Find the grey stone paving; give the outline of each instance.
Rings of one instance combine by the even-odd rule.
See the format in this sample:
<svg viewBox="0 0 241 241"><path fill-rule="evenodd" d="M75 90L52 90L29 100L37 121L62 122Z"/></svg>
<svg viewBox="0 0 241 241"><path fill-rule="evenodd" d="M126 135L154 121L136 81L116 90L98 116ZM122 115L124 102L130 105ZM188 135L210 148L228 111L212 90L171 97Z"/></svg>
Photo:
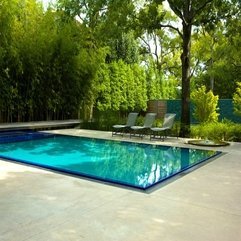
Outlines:
<svg viewBox="0 0 241 241"><path fill-rule="evenodd" d="M27 166L4 161L0 161L0 241L77 241L81 240L92 241L168 241L241 241L241 143L231 143L228 147L216 148L225 152L226 154L191 172L163 186L158 187L151 193L145 193L79 178L72 177ZM52 131L65 134L105 138L110 139L112 133L72 129ZM183 146L187 146L185 139L168 138L164 144ZM133 137L132 141L142 141ZM150 142L147 138L142 142ZM112 139L122 139L117 136ZM162 142L155 142L151 143L162 144Z"/></svg>

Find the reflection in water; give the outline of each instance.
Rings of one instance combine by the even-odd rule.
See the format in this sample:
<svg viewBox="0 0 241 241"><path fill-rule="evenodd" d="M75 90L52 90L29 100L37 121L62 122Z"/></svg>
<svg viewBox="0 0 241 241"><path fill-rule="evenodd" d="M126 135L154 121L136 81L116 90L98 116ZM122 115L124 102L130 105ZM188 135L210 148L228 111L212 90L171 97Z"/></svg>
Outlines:
<svg viewBox="0 0 241 241"><path fill-rule="evenodd" d="M100 179L124 184L141 188L146 188L169 177L218 153L213 151L209 151L193 149L132 143L109 141L95 139L61 136L57 137L30 141L2 144L0 146L0 154L2 157L23 160L29 163L47 166L56 169L77 173Z"/></svg>

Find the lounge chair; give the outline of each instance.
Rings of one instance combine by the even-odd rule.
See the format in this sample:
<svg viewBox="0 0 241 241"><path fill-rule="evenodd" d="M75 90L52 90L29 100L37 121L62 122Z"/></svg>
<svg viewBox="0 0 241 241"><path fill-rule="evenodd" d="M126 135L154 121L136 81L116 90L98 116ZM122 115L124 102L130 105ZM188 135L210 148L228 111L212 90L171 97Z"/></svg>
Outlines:
<svg viewBox="0 0 241 241"><path fill-rule="evenodd" d="M156 113L147 113L145 117L144 124L143 126L131 126L130 129L130 139L133 136L138 136L142 138L143 138L146 132L146 131L150 129L154 122L156 117Z"/></svg>
<svg viewBox="0 0 241 241"><path fill-rule="evenodd" d="M151 132L150 139L160 139L164 140L167 136L167 132L172 129L176 115L177 114L172 113L169 113L165 114L163 123L162 127L155 127L151 128Z"/></svg>
<svg viewBox="0 0 241 241"><path fill-rule="evenodd" d="M128 114L127 123L124 125L114 125L113 127L112 136L117 135L121 135L123 136L126 131L132 126L134 126L138 115L138 113L132 112Z"/></svg>

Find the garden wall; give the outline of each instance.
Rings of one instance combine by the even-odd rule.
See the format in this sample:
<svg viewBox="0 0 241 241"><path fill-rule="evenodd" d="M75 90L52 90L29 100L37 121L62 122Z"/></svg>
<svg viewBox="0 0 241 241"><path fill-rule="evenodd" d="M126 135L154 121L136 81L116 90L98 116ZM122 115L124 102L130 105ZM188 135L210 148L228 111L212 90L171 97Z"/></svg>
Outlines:
<svg viewBox="0 0 241 241"><path fill-rule="evenodd" d="M153 100L148 102L148 111L151 112L156 112L158 116L158 118L163 118L163 117L166 112L171 113L176 113L177 115L176 119L180 121L181 115L181 100L179 99L177 100ZM229 120L237 123L241 123L241 117L234 114L233 111L233 104L232 99L220 99L218 104L219 110L219 120L227 119ZM190 107L191 117L191 123L197 123L197 122L193 116L193 112L194 108L193 104L191 102L191 109Z"/></svg>

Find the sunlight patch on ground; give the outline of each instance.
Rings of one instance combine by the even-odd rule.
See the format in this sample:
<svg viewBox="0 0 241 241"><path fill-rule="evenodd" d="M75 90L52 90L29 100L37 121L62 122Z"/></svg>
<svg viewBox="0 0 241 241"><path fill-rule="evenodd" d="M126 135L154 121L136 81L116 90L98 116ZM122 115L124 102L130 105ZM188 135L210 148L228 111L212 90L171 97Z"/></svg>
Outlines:
<svg viewBox="0 0 241 241"><path fill-rule="evenodd" d="M35 172L44 172L44 170L42 170L21 165L17 165L3 161L0 158L0 170L1 168L0 176L0 180L5 180L3 179L11 178L15 177L14 173L20 173L28 171Z"/></svg>

